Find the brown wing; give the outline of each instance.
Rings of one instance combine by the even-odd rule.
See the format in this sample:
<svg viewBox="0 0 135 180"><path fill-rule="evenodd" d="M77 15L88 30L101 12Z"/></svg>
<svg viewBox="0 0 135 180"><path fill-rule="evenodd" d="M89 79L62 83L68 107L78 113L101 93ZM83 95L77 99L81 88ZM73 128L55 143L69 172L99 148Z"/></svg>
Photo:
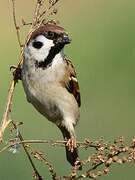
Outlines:
<svg viewBox="0 0 135 180"><path fill-rule="evenodd" d="M67 67L66 65L68 76L66 77L68 77L66 85L67 90L74 95L75 98L77 102L79 107L81 106L81 100L79 86L77 79L76 74L74 67L71 62L70 60L66 59L65 60L66 63Z"/></svg>

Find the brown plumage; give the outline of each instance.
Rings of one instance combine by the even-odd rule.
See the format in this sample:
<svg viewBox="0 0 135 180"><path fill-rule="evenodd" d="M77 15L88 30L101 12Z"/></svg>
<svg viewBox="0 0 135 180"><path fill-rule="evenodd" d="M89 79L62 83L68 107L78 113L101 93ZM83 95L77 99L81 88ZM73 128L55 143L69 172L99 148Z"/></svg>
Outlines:
<svg viewBox="0 0 135 180"><path fill-rule="evenodd" d="M57 34L61 34L65 32L65 29L57 25L49 23L46 24L41 26L32 33L30 40L33 39L39 35L45 35L45 32L51 31L49 32L55 32Z"/></svg>
<svg viewBox="0 0 135 180"><path fill-rule="evenodd" d="M79 107L81 106L81 101L80 92L79 85L76 75L75 69L72 63L69 59L65 59L65 60L67 64L68 79L68 81L66 87L69 92L73 94L77 102Z"/></svg>

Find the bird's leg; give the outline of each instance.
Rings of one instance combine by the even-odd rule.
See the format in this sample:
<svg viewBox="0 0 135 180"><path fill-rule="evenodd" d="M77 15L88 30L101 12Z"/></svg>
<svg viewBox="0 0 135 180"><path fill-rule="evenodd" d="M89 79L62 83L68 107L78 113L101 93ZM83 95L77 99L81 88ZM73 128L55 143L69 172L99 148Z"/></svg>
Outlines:
<svg viewBox="0 0 135 180"><path fill-rule="evenodd" d="M71 138L67 140L67 142L66 146L68 147L69 151L73 152L75 148L77 148L76 142L76 138L75 137L71 137Z"/></svg>

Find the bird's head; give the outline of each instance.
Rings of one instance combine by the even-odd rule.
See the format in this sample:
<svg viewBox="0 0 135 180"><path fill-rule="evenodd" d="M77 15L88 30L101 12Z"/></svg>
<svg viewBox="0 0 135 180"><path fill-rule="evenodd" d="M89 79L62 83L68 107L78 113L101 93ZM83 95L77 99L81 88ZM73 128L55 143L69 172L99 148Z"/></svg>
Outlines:
<svg viewBox="0 0 135 180"><path fill-rule="evenodd" d="M65 45L70 43L71 41L71 40L68 35L64 28L61 27L57 25L48 23L46 24L41 26L33 32L31 36L29 41L26 46L25 51L27 55L29 54L32 58L36 59L38 62L43 61L45 61L46 58L54 58L55 56L56 55L61 52Z"/></svg>

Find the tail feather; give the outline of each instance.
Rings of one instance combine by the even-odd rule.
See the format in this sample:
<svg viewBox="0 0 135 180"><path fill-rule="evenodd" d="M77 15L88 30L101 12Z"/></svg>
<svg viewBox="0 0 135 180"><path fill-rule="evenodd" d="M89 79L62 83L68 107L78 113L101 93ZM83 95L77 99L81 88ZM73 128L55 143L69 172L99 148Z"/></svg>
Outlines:
<svg viewBox="0 0 135 180"><path fill-rule="evenodd" d="M77 161L78 157L78 152L77 148L74 148L73 152L71 152L67 146L65 146L66 152L66 157L69 163L73 166L75 166L75 162Z"/></svg>

